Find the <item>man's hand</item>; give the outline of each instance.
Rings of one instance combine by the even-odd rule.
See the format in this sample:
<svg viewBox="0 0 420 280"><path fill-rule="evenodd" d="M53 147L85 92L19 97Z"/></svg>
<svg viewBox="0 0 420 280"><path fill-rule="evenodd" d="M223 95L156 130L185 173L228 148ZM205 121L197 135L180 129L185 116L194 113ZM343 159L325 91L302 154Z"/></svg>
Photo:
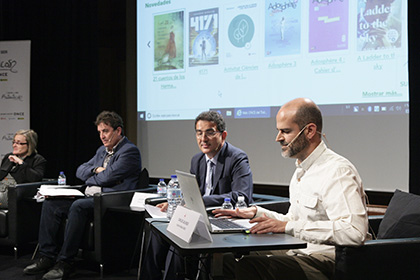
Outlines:
<svg viewBox="0 0 420 280"><path fill-rule="evenodd" d="M257 211L257 207L247 207L249 208L241 209L230 210L228 209L216 209L212 211L216 218L219 217L223 217L230 218L234 217L241 218L252 219L255 215Z"/></svg>
<svg viewBox="0 0 420 280"><path fill-rule="evenodd" d="M159 211L163 212L166 212L168 207L168 203L167 202L163 202L163 203L158 204L155 206L162 209Z"/></svg>
<svg viewBox="0 0 420 280"><path fill-rule="evenodd" d="M105 170L105 168L103 167L98 167L95 169L95 173L97 174Z"/></svg>
<svg viewBox="0 0 420 280"><path fill-rule="evenodd" d="M255 218L250 221L250 223L258 223L257 225L253 226L250 230L251 233L261 234L266 233L284 233L287 222L280 221L276 219L270 218L268 218L264 213L262 217Z"/></svg>
<svg viewBox="0 0 420 280"><path fill-rule="evenodd" d="M23 160L14 155L11 155L7 158L12 162L20 165L23 164Z"/></svg>

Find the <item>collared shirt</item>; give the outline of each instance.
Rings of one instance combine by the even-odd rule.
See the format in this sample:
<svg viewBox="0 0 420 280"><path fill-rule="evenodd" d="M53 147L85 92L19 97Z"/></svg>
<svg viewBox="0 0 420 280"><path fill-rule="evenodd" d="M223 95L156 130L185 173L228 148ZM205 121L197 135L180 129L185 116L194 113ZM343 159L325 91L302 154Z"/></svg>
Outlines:
<svg viewBox="0 0 420 280"><path fill-rule="evenodd" d="M123 141L124 138L125 140L125 136L123 136L111 150L110 152L108 149L109 148L106 148L106 152L110 155L112 156L114 153L119 144Z"/></svg>
<svg viewBox="0 0 420 280"><path fill-rule="evenodd" d="M341 245L361 245L368 237L368 219L364 192L361 179L355 167L346 159L327 148L322 141L315 150L300 164L296 161L296 170L291 180L289 189L291 205L287 214L283 215L258 207L256 216L261 216L264 212L269 217L288 222L286 226L286 233L308 242L307 249L291 250L297 254L307 254L318 253L334 257L335 251L334 244Z"/></svg>

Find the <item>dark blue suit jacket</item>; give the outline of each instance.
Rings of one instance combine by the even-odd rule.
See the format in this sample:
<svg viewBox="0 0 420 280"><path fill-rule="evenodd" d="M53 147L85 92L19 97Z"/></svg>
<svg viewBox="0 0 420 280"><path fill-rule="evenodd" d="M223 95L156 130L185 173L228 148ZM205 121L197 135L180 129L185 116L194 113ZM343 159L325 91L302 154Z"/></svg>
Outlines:
<svg viewBox="0 0 420 280"><path fill-rule="evenodd" d="M229 197L234 206L237 201L238 195L243 195L248 205L252 201L253 187L252 173L249 164L248 158L245 152L235 147L227 142L226 141L219 153L216 166L215 174L213 179L214 185L213 189L209 196L204 196L203 199L206 206L220 206L224 202L224 198ZM203 153L197 153L192 159L190 173L195 175L203 196L205 192L205 183L207 166L205 154Z"/></svg>
<svg viewBox="0 0 420 280"><path fill-rule="evenodd" d="M107 153L104 145L100 147L93 158L87 162L79 166L76 173L77 178L83 180L89 186L101 186L103 192L107 192L121 190L128 190L136 188L141 170L141 161L140 152L136 146L125 137L116 148L105 170L97 174L93 173L94 168L103 166L104 159Z"/></svg>

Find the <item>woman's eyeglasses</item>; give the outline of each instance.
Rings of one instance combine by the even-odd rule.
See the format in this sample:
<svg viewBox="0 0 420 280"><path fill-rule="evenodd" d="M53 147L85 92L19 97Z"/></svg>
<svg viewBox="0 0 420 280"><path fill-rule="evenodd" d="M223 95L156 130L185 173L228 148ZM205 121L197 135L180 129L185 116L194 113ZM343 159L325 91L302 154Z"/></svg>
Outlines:
<svg viewBox="0 0 420 280"><path fill-rule="evenodd" d="M27 142L23 143L23 142L12 141L12 145L16 144L19 145L24 146L22 145L27 145L28 143Z"/></svg>

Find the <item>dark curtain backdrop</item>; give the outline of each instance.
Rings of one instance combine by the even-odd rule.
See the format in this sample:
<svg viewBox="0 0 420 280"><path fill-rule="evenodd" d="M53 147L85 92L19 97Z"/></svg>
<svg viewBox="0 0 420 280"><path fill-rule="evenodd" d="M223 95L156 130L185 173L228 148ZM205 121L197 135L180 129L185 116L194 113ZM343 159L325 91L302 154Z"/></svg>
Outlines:
<svg viewBox="0 0 420 280"><path fill-rule="evenodd" d="M112 4L120 1L101 1L97 0L81 1L68 1L0 0L0 40L31 40L31 100L30 104L31 126L39 135L38 152L48 160L47 177L54 178L58 176L59 171L64 171L70 184L82 183L75 178L76 167L91 158L101 143L93 123L98 113L104 109L113 110L121 114L124 99L124 91L120 95L109 93L124 87L118 82L109 82L113 79L121 81L121 72L118 67L123 68L116 60L124 60L125 47L124 32L122 45L118 45L123 51L114 51L116 42L107 44L106 35L119 34L115 29L116 22L125 22L125 18L112 19L113 11L125 12L125 3L119 9ZM109 55L110 60L103 58L100 64L99 55ZM111 22L113 22L114 28L107 29ZM100 82L100 76L106 77ZM108 74L115 72L115 76Z"/></svg>
<svg viewBox="0 0 420 280"><path fill-rule="evenodd" d="M420 7L420 1L409 0L408 6L409 28L409 70L410 104L410 140L409 144L410 152L410 157L409 188L410 192L420 195L420 124L420 95L419 97L420 89L420 81L419 76L420 72L419 68L420 62L420 36L419 32L420 26L420 20L418 12ZM394 148L398 150L399 143L395 143ZM391 134L392 132L392 127L389 128Z"/></svg>

